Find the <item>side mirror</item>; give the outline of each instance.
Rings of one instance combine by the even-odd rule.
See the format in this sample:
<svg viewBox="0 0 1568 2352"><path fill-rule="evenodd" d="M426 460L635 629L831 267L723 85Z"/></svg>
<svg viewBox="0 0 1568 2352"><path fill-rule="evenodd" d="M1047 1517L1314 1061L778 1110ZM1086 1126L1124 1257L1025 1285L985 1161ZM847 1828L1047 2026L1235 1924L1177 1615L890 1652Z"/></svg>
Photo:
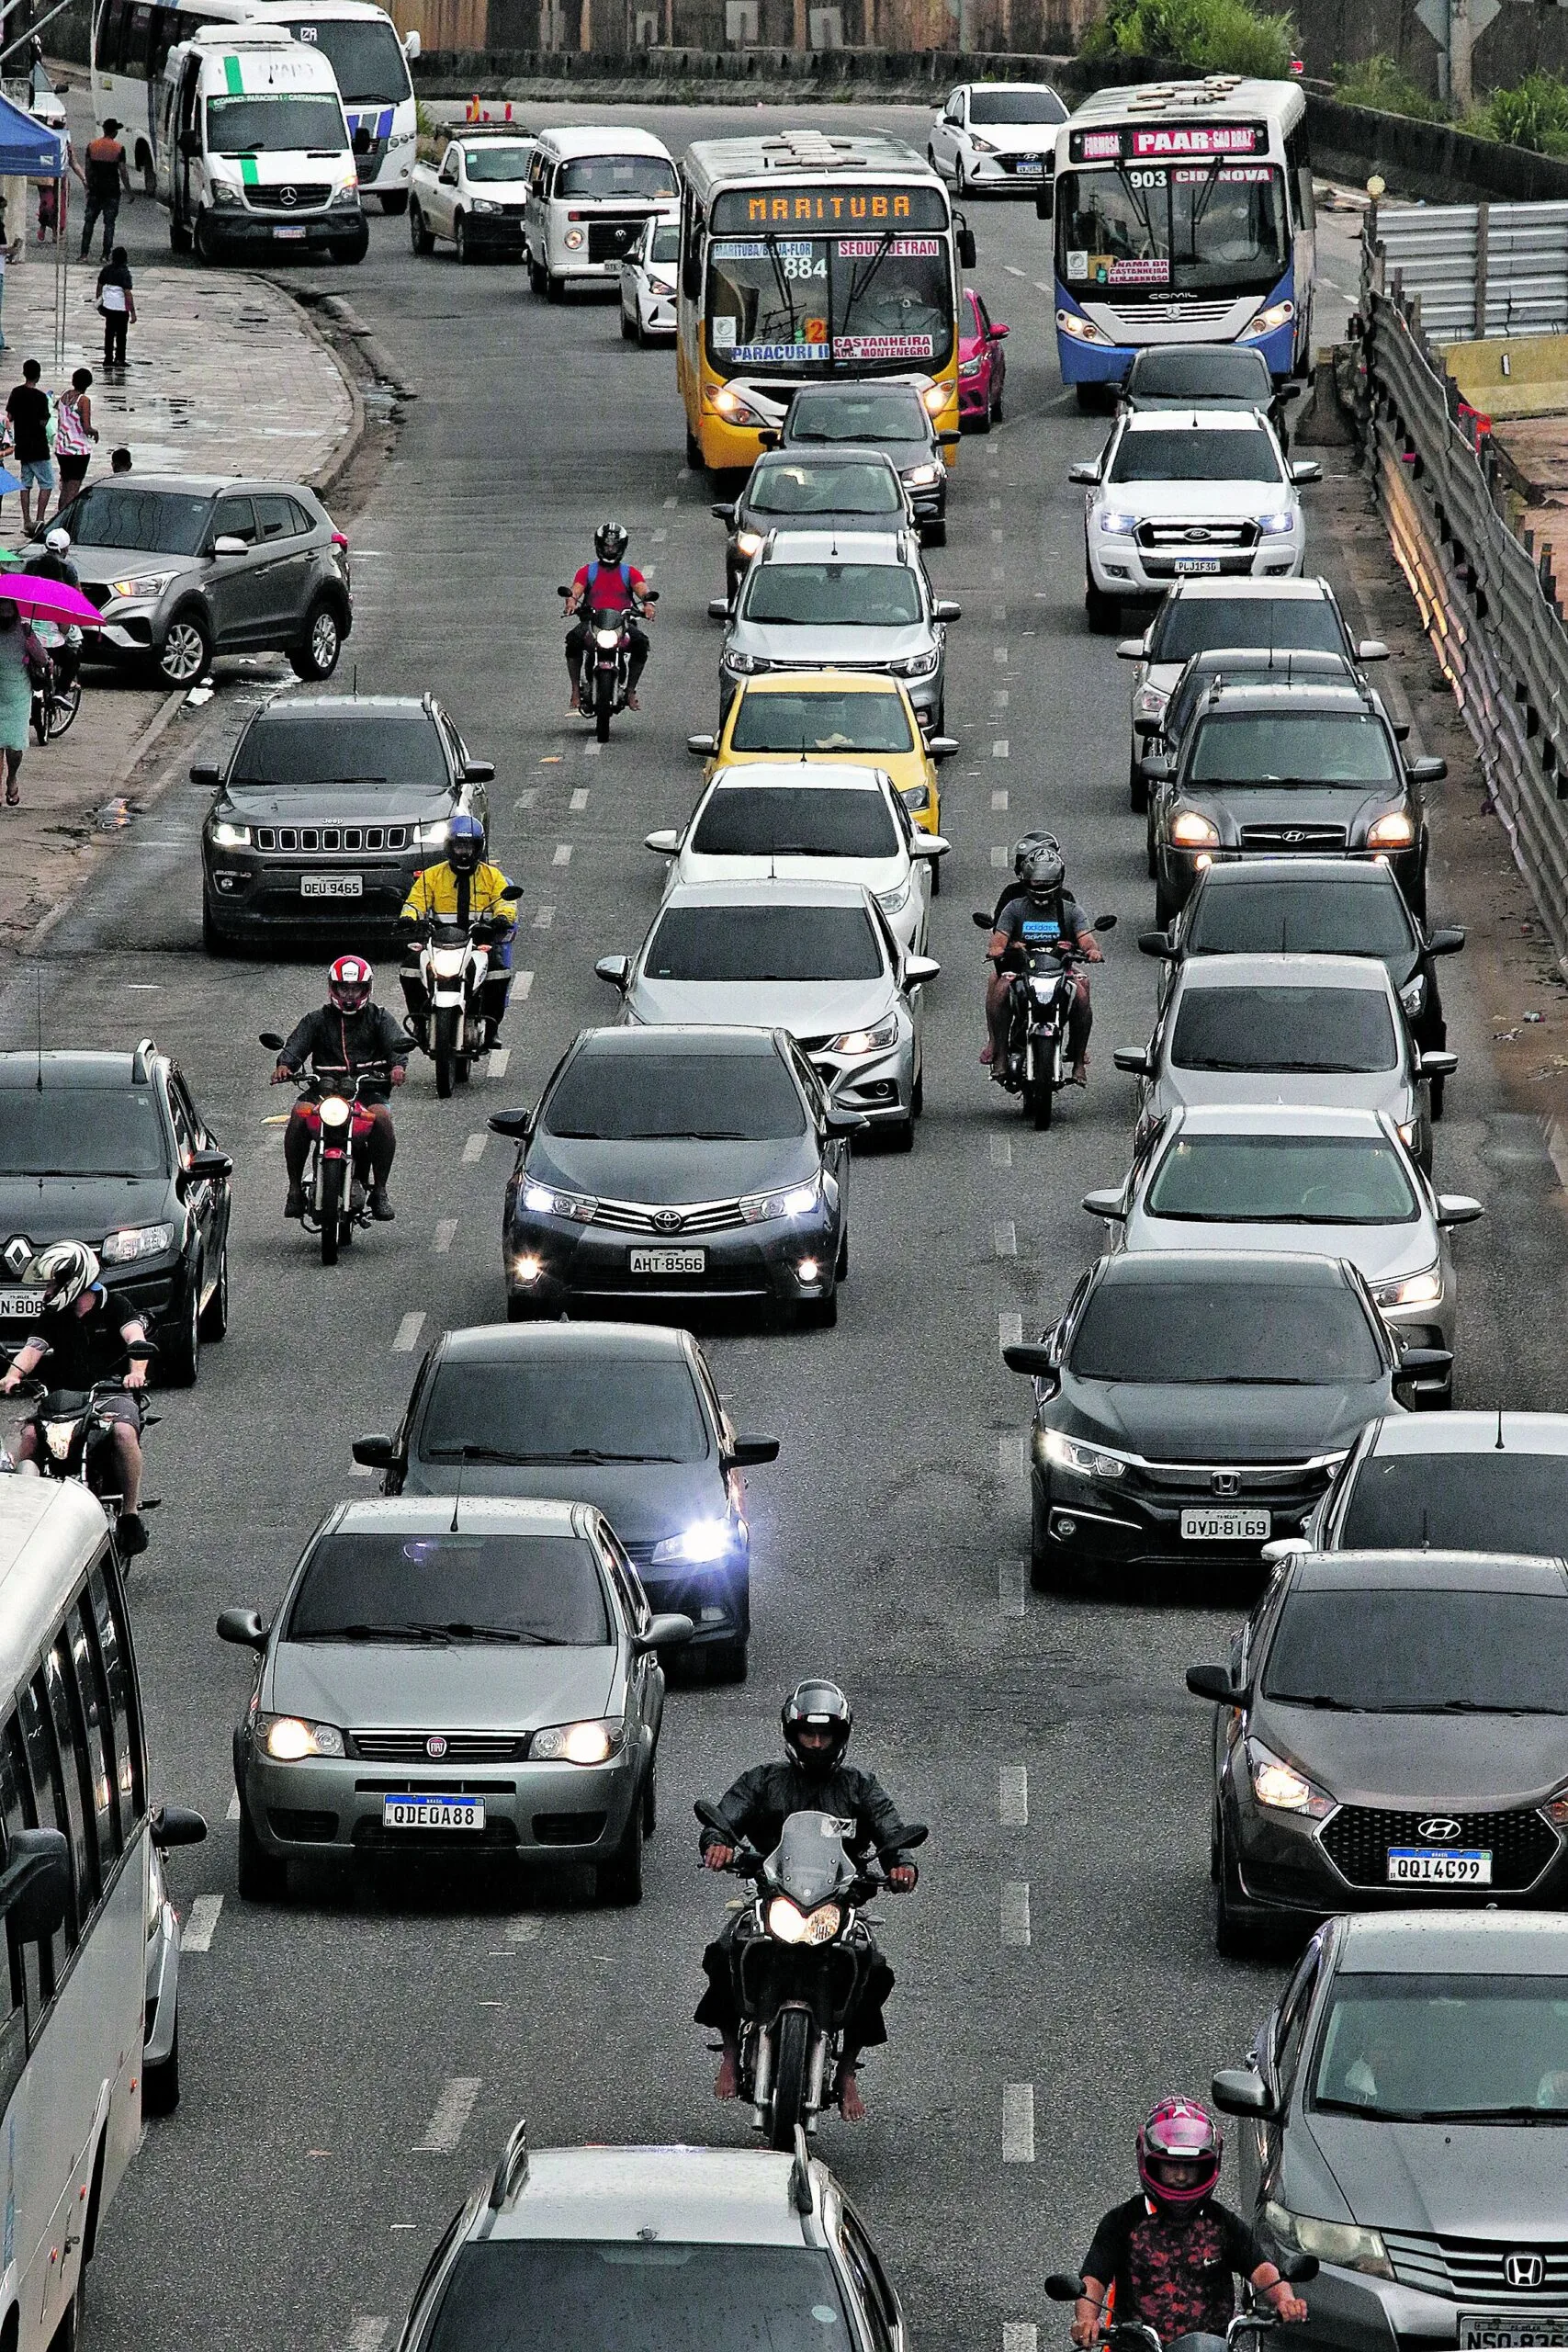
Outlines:
<svg viewBox="0 0 1568 2352"><path fill-rule="evenodd" d="M1106 913L1096 919L1091 928L1097 933L1106 933L1117 927L1119 919L1112 913Z"/></svg>
<svg viewBox="0 0 1568 2352"><path fill-rule="evenodd" d="M780 1442L777 1438L762 1435L738 1435L723 1459L725 1470L764 1465L776 1460L780 1452Z"/></svg>
<svg viewBox="0 0 1568 2352"><path fill-rule="evenodd" d="M1309 2283L1318 2276L1320 2267L1319 2257L1309 2254L1294 2254L1285 2257L1279 2265L1281 2278L1293 2286Z"/></svg>
<svg viewBox="0 0 1568 2352"><path fill-rule="evenodd" d="M1281 405L1286 405L1302 397L1306 387L1298 382L1291 382L1280 386L1274 396L1276 402Z"/></svg>
<svg viewBox="0 0 1568 2352"><path fill-rule="evenodd" d="M728 526L733 526L736 520L737 509L735 503L715 503L711 505L710 511L713 516Z"/></svg>
<svg viewBox="0 0 1568 2352"><path fill-rule="evenodd" d="M202 1148L191 1153L184 1172L186 1178L193 1181L223 1180L231 1175L233 1163L230 1155L217 1148Z"/></svg>
<svg viewBox="0 0 1568 2352"><path fill-rule="evenodd" d="M1154 930L1140 933L1137 944L1140 952L1154 958L1174 959L1174 951L1168 933L1163 930Z"/></svg>
<svg viewBox="0 0 1568 2352"><path fill-rule="evenodd" d="M944 836L916 831L908 843L908 852L912 860L935 861L949 854L951 844Z"/></svg>
<svg viewBox="0 0 1568 2352"><path fill-rule="evenodd" d="M1452 1228L1477 1221L1484 1213L1483 1203L1470 1196L1440 1193L1438 1197L1438 1222L1443 1228Z"/></svg>
<svg viewBox="0 0 1568 2352"><path fill-rule="evenodd" d="M933 604L932 619L942 624L955 622L962 618L962 607L956 601L949 599L938 599Z"/></svg>
<svg viewBox="0 0 1568 2352"><path fill-rule="evenodd" d="M1081 1205L1086 1212L1094 1216L1111 1222L1123 1222L1128 1215L1122 1189L1118 1187L1091 1191L1083 1196Z"/></svg>
<svg viewBox="0 0 1568 2352"><path fill-rule="evenodd" d="M1164 733L1163 719L1140 714L1132 720L1132 732L1142 741L1156 740Z"/></svg>
<svg viewBox="0 0 1568 2352"><path fill-rule="evenodd" d="M668 856L674 856L680 849L680 834L673 829L664 829L649 832L645 837L645 846L651 851Z"/></svg>
<svg viewBox="0 0 1568 2352"><path fill-rule="evenodd" d="M1417 1060L1419 1073L1424 1078L1445 1078L1454 1073L1458 1066L1458 1053L1445 1049L1433 1049L1418 1054Z"/></svg>
<svg viewBox="0 0 1568 2352"><path fill-rule="evenodd" d="M997 341L1006 339L1011 331L1006 322L993 322L990 333L990 340Z"/></svg>
<svg viewBox="0 0 1568 2352"><path fill-rule="evenodd" d="M1214 2106L1224 2113L1267 2120L1276 2120L1280 2111L1278 2103L1260 2075L1248 2069L1225 2069L1213 2075L1212 2082L1212 2096Z"/></svg>
<svg viewBox="0 0 1568 2352"><path fill-rule="evenodd" d="M773 449L782 446L783 436L782 432L776 428L765 428L759 432L758 440L760 447L766 449Z"/></svg>
<svg viewBox="0 0 1568 2352"><path fill-rule="evenodd" d="M1054 213L1054 187L1050 185L1040 187L1035 195L1035 208L1037 219L1043 221L1052 220Z"/></svg>
<svg viewBox="0 0 1568 2352"><path fill-rule="evenodd" d="M936 978L942 968L940 962L929 956L910 954L906 959L904 969L904 979L906 986L916 986Z"/></svg>
<svg viewBox="0 0 1568 2352"><path fill-rule="evenodd" d="M681 1646L692 1639L694 1629L691 1617L682 1613L668 1612L654 1615L645 1634L638 1637L637 1646L643 1650L655 1651Z"/></svg>
<svg viewBox="0 0 1568 2352"><path fill-rule="evenodd" d="M269 1635L257 1611L251 1609L229 1608L220 1612L216 1623L217 1636L224 1642L258 1650L265 1648Z"/></svg>
<svg viewBox="0 0 1568 2352"><path fill-rule="evenodd" d="M403 41L403 52L406 60L411 63L417 61L421 53L422 45L420 34L416 28L409 31Z"/></svg>
<svg viewBox="0 0 1568 2352"><path fill-rule="evenodd" d="M938 447L948 448L959 447L963 436L960 433L952 431L939 434L935 436Z"/></svg>
<svg viewBox="0 0 1568 2352"><path fill-rule="evenodd" d="M215 558L227 558L246 555L250 550L248 543L237 535L224 534L216 537L212 544L212 553Z"/></svg>
<svg viewBox="0 0 1568 2352"><path fill-rule="evenodd" d="M608 955L597 960L594 968L596 976L602 980L624 991L628 985L631 967L629 958L624 955Z"/></svg>
<svg viewBox="0 0 1568 2352"><path fill-rule="evenodd" d="M975 910L972 915L972 921L976 928L988 933L996 928L994 919L991 914L982 910Z"/></svg>
<svg viewBox="0 0 1568 2352"><path fill-rule="evenodd" d="M1407 774L1414 782L1423 785L1440 782L1447 778L1448 771L1446 760L1440 757L1423 756L1408 763Z"/></svg>
<svg viewBox="0 0 1568 2352"><path fill-rule="evenodd" d="M966 223L961 223L958 228L956 240L958 254L961 266L965 268L974 268L977 264L977 252L976 241L973 232Z"/></svg>
<svg viewBox="0 0 1568 2352"><path fill-rule="evenodd" d="M1390 658L1390 651L1386 642L1376 639L1368 639L1358 642L1355 649L1355 658L1360 663L1370 663L1386 661Z"/></svg>
<svg viewBox="0 0 1568 2352"><path fill-rule="evenodd" d="M1453 1359L1451 1352L1443 1349L1412 1348L1406 1350L1393 1374L1392 1388L1395 1402L1407 1408L1415 1408L1425 1385L1430 1387L1438 1378L1451 1369Z"/></svg>
<svg viewBox="0 0 1568 2352"><path fill-rule="evenodd" d="M1049 1345L1043 1340L1035 1343L1011 1343L1002 1350L1003 1362L1015 1374L1039 1378L1051 1378L1056 1374L1056 1363Z"/></svg>
<svg viewBox="0 0 1568 2352"><path fill-rule="evenodd" d="M279 1033L270 1032L259 1033L258 1041L265 1046L274 1051L281 1051L286 1041Z"/></svg>
<svg viewBox="0 0 1568 2352"><path fill-rule="evenodd" d="M1101 479L1099 460L1075 462L1068 468L1068 482L1086 486L1097 486Z"/></svg>
<svg viewBox="0 0 1568 2352"><path fill-rule="evenodd" d="M487 1124L491 1131L518 1141L525 1141L533 1131L536 1116L535 1111L526 1108L497 1112L490 1114Z"/></svg>
<svg viewBox="0 0 1568 2352"><path fill-rule="evenodd" d="M687 752L694 756L705 757L712 755L716 747L716 737L711 733L695 733L687 737Z"/></svg>
<svg viewBox="0 0 1568 2352"><path fill-rule="evenodd" d="M1217 1704L1230 1706L1237 1703L1247 1695L1235 1684L1228 1667L1215 1664L1203 1664L1188 1668L1185 1677L1186 1689L1192 1695Z"/></svg>
<svg viewBox="0 0 1568 2352"><path fill-rule="evenodd" d="M825 1123L828 1134L839 1136L852 1136L865 1132L871 1124L866 1117L857 1113L830 1108L827 1114Z"/></svg>
<svg viewBox="0 0 1568 2352"><path fill-rule="evenodd" d="M1297 1535L1271 1540L1261 1547L1261 1557L1271 1566L1280 1566L1292 1559L1309 1555L1313 1547L1305 1537Z"/></svg>
<svg viewBox="0 0 1568 2352"><path fill-rule="evenodd" d="M1175 773L1175 763L1173 759L1164 754L1148 754L1144 761L1145 776L1152 783L1168 781Z"/></svg>
<svg viewBox="0 0 1568 2352"><path fill-rule="evenodd" d="M481 783L493 781L496 773L494 761L470 758L464 762L464 781Z"/></svg>
<svg viewBox="0 0 1568 2352"><path fill-rule="evenodd" d="M386 1433L373 1432L353 1440L351 1451L354 1461L361 1466L375 1469L388 1469L393 1464L396 1453L393 1438Z"/></svg>
<svg viewBox="0 0 1568 2352"><path fill-rule="evenodd" d="M1145 1077L1153 1075L1153 1061L1148 1047L1141 1046L1113 1048L1113 1062L1116 1069L1130 1076Z"/></svg>
<svg viewBox="0 0 1568 2352"><path fill-rule="evenodd" d="M150 1815L149 1828L153 1842L160 1849L202 1843L208 1837L208 1823L200 1813L192 1809L164 1804Z"/></svg>
<svg viewBox="0 0 1568 2352"><path fill-rule="evenodd" d="M64 1921L71 1891L70 1861L65 1838L59 1830L43 1828L15 1830L9 1836L7 1866L0 1876L0 1910L19 1941L39 1942L52 1937Z"/></svg>
<svg viewBox="0 0 1568 2352"><path fill-rule="evenodd" d="M710 619L719 621L727 621L731 616L732 607L728 598L715 598L709 600L707 606L707 615Z"/></svg>
<svg viewBox="0 0 1568 2352"><path fill-rule="evenodd" d="M1115 650L1117 658L1126 661L1141 661L1146 657L1146 638L1128 638L1120 641Z"/></svg>
<svg viewBox="0 0 1568 2352"><path fill-rule="evenodd" d="M1318 482L1322 478L1322 468L1319 460L1292 460L1289 466L1290 478L1292 483L1298 486L1307 485Z"/></svg>
<svg viewBox="0 0 1568 2352"><path fill-rule="evenodd" d="M961 748L957 740L947 736L931 736L926 739L925 747L928 754L934 763L939 764L956 755Z"/></svg>
<svg viewBox="0 0 1568 2352"><path fill-rule="evenodd" d="M189 771L190 782L203 787L216 789L221 784L221 769L217 763L204 762L191 764Z"/></svg>
<svg viewBox="0 0 1568 2352"><path fill-rule="evenodd" d="M1428 955L1435 956L1450 955L1462 951L1467 934L1462 927L1450 926L1441 928L1430 934L1427 944Z"/></svg>
<svg viewBox="0 0 1568 2352"><path fill-rule="evenodd" d="M179 154L186 160L198 160L202 153L199 129L192 124L180 130L177 143Z"/></svg>

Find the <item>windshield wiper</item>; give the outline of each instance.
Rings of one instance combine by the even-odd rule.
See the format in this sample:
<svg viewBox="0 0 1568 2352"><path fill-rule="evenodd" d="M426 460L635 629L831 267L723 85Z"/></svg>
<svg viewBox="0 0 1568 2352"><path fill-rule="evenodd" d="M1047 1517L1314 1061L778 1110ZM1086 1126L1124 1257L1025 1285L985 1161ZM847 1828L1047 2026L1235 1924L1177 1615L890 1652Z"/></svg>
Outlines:
<svg viewBox="0 0 1568 2352"><path fill-rule="evenodd" d="M1425 1715L1450 1713L1489 1715L1529 1715L1554 1717L1563 1713L1562 1709L1541 1706L1525 1706L1505 1703L1495 1704L1460 1698L1451 1698L1441 1701L1389 1705L1379 1709L1379 1713Z"/></svg>
<svg viewBox="0 0 1568 2352"><path fill-rule="evenodd" d="M517 1465L536 1458L540 1458L484 1445L467 1442L457 1447L431 1447L426 1453L426 1459L500 1464Z"/></svg>
<svg viewBox="0 0 1568 2352"><path fill-rule="evenodd" d="M1269 1689L1264 1694L1271 1702L1297 1705L1325 1711L1363 1713L1369 1711L1360 1705L1325 1693L1300 1693Z"/></svg>
<svg viewBox="0 0 1568 2352"><path fill-rule="evenodd" d="M1539 2108L1532 2103L1438 2110L1423 2110L1411 2119L1427 2122L1483 2122L1504 2121L1523 2123L1568 2125L1568 2109Z"/></svg>
<svg viewBox="0 0 1568 2352"><path fill-rule="evenodd" d="M427 1623L412 1622L378 1623L358 1623L308 1634L289 1637L304 1640L366 1642L379 1641L392 1643L421 1642L429 1644L446 1643L447 1636L443 1629Z"/></svg>
<svg viewBox="0 0 1568 2352"><path fill-rule="evenodd" d="M491 1642L536 1646L561 1646L570 1645L558 1637L525 1629L468 1623L465 1621L450 1621L444 1625L430 1628L433 1633L452 1640L480 1642Z"/></svg>
<svg viewBox="0 0 1568 2352"><path fill-rule="evenodd" d="M566 1451L534 1453L525 1456L509 1456L511 1460L542 1463L580 1462L594 1464L663 1462L673 1462L682 1458L667 1454L608 1451L583 1446Z"/></svg>

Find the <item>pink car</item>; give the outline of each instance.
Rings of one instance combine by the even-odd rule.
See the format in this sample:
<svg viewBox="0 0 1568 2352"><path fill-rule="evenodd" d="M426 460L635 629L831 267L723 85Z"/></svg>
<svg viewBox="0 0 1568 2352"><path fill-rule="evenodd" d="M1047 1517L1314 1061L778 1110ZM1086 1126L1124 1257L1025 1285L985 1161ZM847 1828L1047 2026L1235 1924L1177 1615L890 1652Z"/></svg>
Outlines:
<svg viewBox="0 0 1568 2352"><path fill-rule="evenodd" d="M959 402L961 425L983 433L988 432L992 422L1002 419L1006 361L1000 344L1010 332L1006 324L993 322L983 300L972 288L964 288L961 297L959 315Z"/></svg>

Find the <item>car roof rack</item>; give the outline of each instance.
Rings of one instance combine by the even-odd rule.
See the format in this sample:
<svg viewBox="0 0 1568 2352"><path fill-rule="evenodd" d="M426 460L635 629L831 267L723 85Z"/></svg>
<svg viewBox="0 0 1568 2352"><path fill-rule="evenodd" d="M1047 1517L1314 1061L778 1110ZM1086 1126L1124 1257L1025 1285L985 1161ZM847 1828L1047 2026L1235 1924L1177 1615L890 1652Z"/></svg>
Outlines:
<svg viewBox="0 0 1568 2352"><path fill-rule="evenodd" d="M157 1055L158 1049L154 1039L149 1035L139 1040L133 1050L131 1068L131 1080L133 1084L149 1084L152 1078L151 1062Z"/></svg>
<svg viewBox="0 0 1568 2352"><path fill-rule="evenodd" d="M489 2199L490 2210L500 2211L528 2178L529 2156L526 2120L521 2117L508 2138L493 2175Z"/></svg>

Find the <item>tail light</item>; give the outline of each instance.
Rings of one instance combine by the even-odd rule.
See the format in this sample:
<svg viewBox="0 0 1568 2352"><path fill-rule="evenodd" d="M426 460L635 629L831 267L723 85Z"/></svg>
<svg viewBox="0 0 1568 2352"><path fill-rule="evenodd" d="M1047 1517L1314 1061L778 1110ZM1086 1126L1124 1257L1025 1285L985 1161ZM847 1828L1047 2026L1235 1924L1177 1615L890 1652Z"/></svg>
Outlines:
<svg viewBox="0 0 1568 2352"><path fill-rule="evenodd" d="M349 542L345 535L334 526L331 534L333 546L346 555L349 548Z"/></svg>

